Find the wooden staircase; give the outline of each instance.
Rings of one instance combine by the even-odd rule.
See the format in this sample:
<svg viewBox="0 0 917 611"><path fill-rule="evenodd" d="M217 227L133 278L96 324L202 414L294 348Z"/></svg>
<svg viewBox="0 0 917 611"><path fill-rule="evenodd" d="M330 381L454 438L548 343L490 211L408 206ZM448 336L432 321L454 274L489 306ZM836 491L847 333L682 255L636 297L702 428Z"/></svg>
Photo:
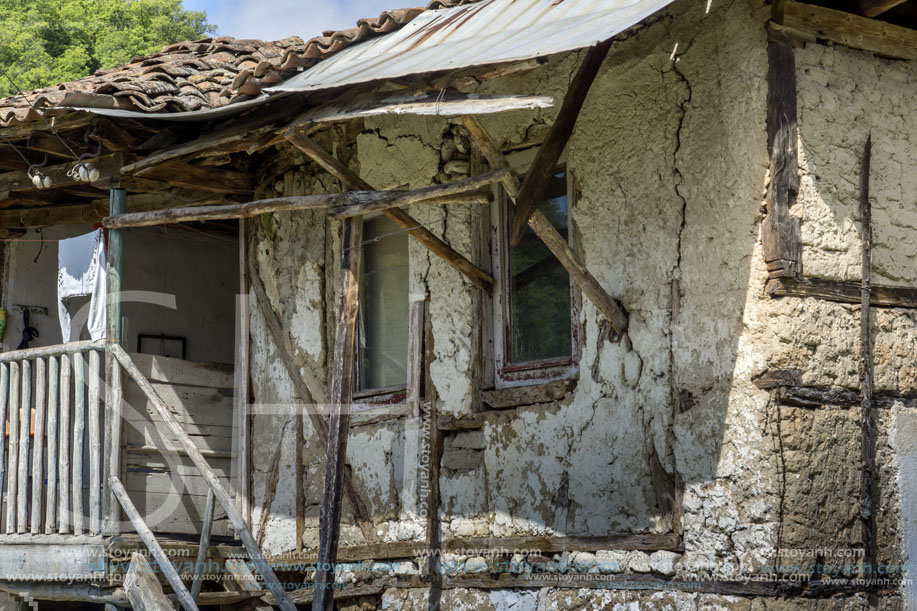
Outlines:
<svg viewBox="0 0 917 611"><path fill-rule="evenodd" d="M249 559L245 566L246 571L249 563L258 572L273 598L276 605L285 611L295 611L296 608L266 560L244 519L235 506L232 497L188 432L150 381L140 370L131 357L118 344L111 344L108 349L121 367L145 395L154 419L163 425L179 445L179 449L196 468L209 489L198 558L203 559L209 546L215 506L219 505L238 533ZM192 585L192 591L188 589L132 501L120 479L112 474L108 482L110 489L158 565L183 609L187 611L197 611L201 579L196 575ZM134 554L128 576L130 587L125 590L134 608L151 609L171 609L175 607L166 598L157 579L158 591L149 578L148 564L136 558L141 554ZM254 578L248 579L239 563L230 563L232 569L242 575L241 584L238 578L232 579L241 586L233 595L251 598L258 596L253 589ZM202 562L196 564L199 571Z"/></svg>

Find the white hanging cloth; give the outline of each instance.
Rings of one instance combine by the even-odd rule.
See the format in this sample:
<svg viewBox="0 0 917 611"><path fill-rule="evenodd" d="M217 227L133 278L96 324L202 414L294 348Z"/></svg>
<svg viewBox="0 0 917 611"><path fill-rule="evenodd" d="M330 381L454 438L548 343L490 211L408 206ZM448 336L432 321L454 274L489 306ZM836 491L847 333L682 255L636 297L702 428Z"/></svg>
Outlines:
<svg viewBox="0 0 917 611"><path fill-rule="evenodd" d="M106 257L102 228L88 234L62 240L58 244L59 275L58 282L59 315L63 342L71 342L71 316L65 300L75 296L90 296L89 314L87 324L91 340L97 340L105 337L107 299L106 282Z"/></svg>

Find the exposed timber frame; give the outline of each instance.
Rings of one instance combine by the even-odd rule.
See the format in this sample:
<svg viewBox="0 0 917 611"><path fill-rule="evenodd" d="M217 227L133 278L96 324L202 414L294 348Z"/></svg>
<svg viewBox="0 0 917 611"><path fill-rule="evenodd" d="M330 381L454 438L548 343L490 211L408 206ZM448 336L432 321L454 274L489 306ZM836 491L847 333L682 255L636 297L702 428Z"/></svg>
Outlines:
<svg viewBox="0 0 917 611"><path fill-rule="evenodd" d="M872 234L870 194L869 190L872 140L870 135L867 139L864 149L861 168L859 208L861 219L862 247L860 320L861 460L862 487L861 492L861 518L864 536L863 578L873 578L878 554L877 543L877 528L875 516L876 454L876 432L875 411L872 404L873 392L873 376L872 339L870 325Z"/></svg>
<svg viewBox="0 0 917 611"><path fill-rule="evenodd" d="M341 280L337 302L337 315L330 391L331 409L325 468L324 485L319 524L319 557L314 579L314 596L313 609L328 611L333 609L333 587L340 529L341 495L346 459L346 450L349 428L355 330L359 296L359 281L362 253L363 217L345 220L341 227Z"/></svg>
<svg viewBox="0 0 917 611"><path fill-rule="evenodd" d="M107 228L140 227L194 221L236 219L283 211L336 208L328 215L334 217L348 217L363 214L370 211L383 210L414 204L488 204L491 200L491 193L473 193L482 187L498 182L505 177L507 171L497 170L485 174L445 184L406 191L351 191L337 194L321 195L292 196L252 201L246 203L212 206L173 208L148 212L128 213L104 218L101 223Z"/></svg>
<svg viewBox="0 0 917 611"><path fill-rule="evenodd" d="M767 214L762 225L762 241L765 260L770 278L797 277L801 271L801 236L799 219L790 215L790 209L794 202L799 188L797 141L797 116L795 62L794 51L790 45L775 40L768 43L768 57L769 61L767 123L770 180L767 188L765 205Z"/></svg>
<svg viewBox="0 0 917 611"><path fill-rule="evenodd" d="M574 282L596 307L610 322L616 334L622 334L627 326L627 313L622 304L610 296L579 259L570 246L557 231L546 217L536 208L528 218L528 225L544 243L570 275ZM512 171L508 162L493 139L475 116L463 116L462 121L478 148L492 168L503 169L510 172L501 179L503 187L514 204L520 188L519 178Z"/></svg>
<svg viewBox="0 0 917 611"><path fill-rule="evenodd" d="M293 384L296 393L304 403L304 407L319 438L319 443L328 444L328 423L324 415L318 412L316 402L327 403L323 389L317 387L317 383L313 384L314 388L310 389L307 383L303 380L302 367L294 361L292 353L285 340L281 322L271 305L261 281L255 273L250 273L251 287L269 334L279 354L280 360ZM353 481L352 470L348 464L345 468L342 487L351 505L354 516L368 545L376 542L375 528L372 523L364 496L357 490Z"/></svg>
<svg viewBox="0 0 917 611"><path fill-rule="evenodd" d="M381 211L385 216L458 271L463 274L474 284L488 293L492 292L494 281L492 276L480 269L407 213L397 208L390 208ZM337 159L325 151L300 131L290 129L286 134L287 140L328 172L353 189L365 191L375 191L373 187Z"/></svg>

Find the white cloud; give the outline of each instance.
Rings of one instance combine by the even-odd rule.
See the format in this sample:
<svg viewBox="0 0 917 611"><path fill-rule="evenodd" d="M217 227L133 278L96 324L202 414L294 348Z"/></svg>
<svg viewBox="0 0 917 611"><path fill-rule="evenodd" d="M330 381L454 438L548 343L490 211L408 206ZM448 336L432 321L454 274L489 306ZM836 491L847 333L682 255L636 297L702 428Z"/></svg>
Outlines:
<svg viewBox="0 0 917 611"><path fill-rule="evenodd" d="M274 40L296 35L306 39L319 35L326 30L336 30L354 27L358 18L375 17L385 10L399 8L404 4L421 4L416 0L332 0L222 0L207 7L209 20L218 25L220 35L226 35L238 38L255 38L267 40ZM186 7L191 7L199 2L185 2Z"/></svg>

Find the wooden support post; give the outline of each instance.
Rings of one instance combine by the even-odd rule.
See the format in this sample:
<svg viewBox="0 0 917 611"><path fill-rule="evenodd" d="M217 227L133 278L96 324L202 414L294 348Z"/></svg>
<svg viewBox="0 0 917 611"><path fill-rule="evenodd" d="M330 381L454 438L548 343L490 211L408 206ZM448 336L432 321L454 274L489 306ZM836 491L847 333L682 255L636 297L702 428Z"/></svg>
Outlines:
<svg viewBox="0 0 917 611"><path fill-rule="evenodd" d="M46 506L44 528L44 534L51 534L55 532L56 527L58 456L58 432L60 376L59 371L60 357L51 356L48 361L48 377L49 387L47 425L47 467ZM0 448L0 455L2 455L2 448Z"/></svg>
<svg viewBox="0 0 917 611"><path fill-rule="evenodd" d="M88 429L89 473L89 532L93 535L99 534L100 530L101 504L101 467L102 469L100 418L100 353L94 350L89 353L88 390Z"/></svg>
<svg viewBox="0 0 917 611"><path fill-rule="evenodd" d="M123 485L117 477L113 476L109 481L110 486L138 534L159 565L159 569L166 578L183 608L187 611L198 611L198 607L192 598L190 593L184 585L174 566L137 510L130 499ZM134 558L144 558L138 554L134 554ZM128 596L130 592L128 588Z"/></svg>
<svg viewBox="0 0 917 611"><path fill-rule="evenodd" d="M122 408L123 394L121 369L108 350L105 356L105 368L107 381L105 399L105 415L104 419L105 443L104 482L114 475L122 478L121 466L123 425ZM107 336L109 340L120 344L122 340L121 302L120 295L122 288L124 231L119 229L111 229L108 234L107 267L107 289L108 293L107 310ZM104 534L113 535L120 533L120 507L111 490L107 490L102 497L104 521L102 526ZM126 190L117 188L110 191L109 214L113 216L126 213Z"/></svg>
<svg viewBox="0 0 917 611"><path fill-rule="evenodd" d="M770 160L770 181L767 189L765 202L767 214L762 225L762 242L765 261L771 278L799 276L801 269L801 236L799 219L789 214L799 188L797 154L797 118L796 85L794 51L792 47L781 42L771 41L768 45L768 56L769 62L767 123Z"/></svg>
<svg viewBox="0 0 917 611"><path fill-rule="evenodd" d="M72 355L74 375L74 406L71 474L72 492L72 514L73 534L82 535L84 522L82 488L83 490L83 469L85 422L85 360L82 352Z"/></svg>
<svg viewBox="0 0 917 611"><path fill-rule="evenodd" d="M9 364L10 387L9 398L9 429L8 478L7 495L6 534L16 533L16 518L18 479L20 409L20 376L19 363L14 361Z"/></svg>
<svg viewBox="0 0 917 611"><path fill-rule="evenodd" d="M358 305L362 234L362 217L345 220L342 226L341 284L337 301L337 316L330 398L331 410L322 503L320 513L319 536L319 561L314 580L313 609L317 611L331 611L333 607L333 589L340 525L342 481L345 470L347 440L349 431L355 327Z"/></svg>
<svg viewBox="0 0 917 611"><path fill-rule="evenodd" d="M554 173L556 166L571 135L592 84L612 44L612 38L591 48L582 62L567 91L563 103L547 137L539 149L531 166L527 173L516 198L516 210L511 235L512 246L518 245L530 218L543 198L545 189Z"/></svg>
<svg viewBox="0 0 917 611"><path fill-rule="evenodd" d="M860 210L862 233L861 296L860 313L860 370L861 392L861 417L862 503L861 515L864 537L863 579L876 579L877 559L876 522L874 512L875 506L873 490L876 476L875 461L876 426L873 402L873 373L872 342L870 326L870 298L872 235L871 218L871 204L869 200L871 153L871 134L866 141L862 162L860 189Z"/></svg>
<svg viewBox="0 0 917 611"><path fill-rule="evenodd" d="M7 418L12 412L9 408L10 402L10 377L9 364L4 363L0 365L0 426L2 429L0 436L0 495L2 495L6 474L6 460L5 453ZM0 509L2 509L2 500L0 500Z"/></svg>
<svg viewBox="0 0 917 611"><path fill-rule="evenodd" d="M47 363L43 357L35 360L35 408L34 429L32 449L32 477L30 519L30 533L40 534L42 526L42 492L44 488L44 472L43 468L44 454L44 427L46 411L47 391Z"/></svg>
<svg viewBox="0 0 917 611"><path fill-rule="evenodd" d="M212 490L208 490L208 492L200 541L196 560L194 568L194 572L192 584L190 592L194 603L198 602L204 575L210 542L212 526L215 509L215 497Z"/></svg>
<svg viewBox="0 0 917 611"><path fill-rule="evenodd" d="M29 455L31 424L32 386L31 360L23 360L21 364L19 451L18 467L17 514L17 533L25 533L29 526L27 522L28 514Z"/></svg>
<svg viewBox="0 0 917 611"><path fill-rule="evenodd" d="M382 211L385 216L407 232L431 251L469 279L474 284L489 293L493 291L493 277L480 269L404 211L395 207ZM340 161L328 153L299 131L291 130L286 133L287 140L308 156L320 166L352 189L372 191L373 187L348 168Z"/></svg>
<svg viewBox="0 0 917 611"><path fill-rule="evenodd" d="M236 351L234 373L234 389L233 400L237 431L235 453L235 490L237 507L247 525L251 526L251 492L250 487L251 477L250 468L251 424L249 411L250 373L250 295L248 265L248 234L245 219L239 219L239 269L240 293L237 299ZM303 509L297 507L297 512Z"/></svg>
<svg viewBox="0 0 917 611"><path fill-rule="evenodd" d="M70 454L71 422L70 416L71 406L71 355L63 354L60 358L60 411L58 460L58 478L59 482L58 505L58 533L65 534L69 532L71 525L70 487L70 477L71 458Z"/></svg>
<svg viewBox="0 0 917 611"><path fill-rule="evenodd" d="M570 246L542 213L536 208L528 220L529 226L544 243L570 275L572 280L611 324L617 334L623 333L627 326L627 313L621 304L609 295L595 278L581 262ZM491 167L510 168L509 164L490 135L483 127L476 117L466 116L461 119L472 138ZM518 179L514 174L503 179L502 184L511 200L515 202L520 186Z"/></svg>
<svg viewBox="0 0 917 611"><path fill-rule="evenodd" d="M201 474L237 531L252 563L258 570L275 599L277 605L284 611L295 611L295 607L268 563L226 489L221 482L183 426L176 418L145 376L140 371L122 347L117 344L112 344L110 349L120 364L145 394L160 420L164 423Z"/></svg>
<svg viewBox="0 0 917 611"><path fill-rule="evenodd" d="M408 366L407 386L408 394L407 401L411 406L413 416L418 419L421 415L422 391L424 352L424 330L425 300L419 299L410 302L409 321L409 338L407 362Z"/></svg>

